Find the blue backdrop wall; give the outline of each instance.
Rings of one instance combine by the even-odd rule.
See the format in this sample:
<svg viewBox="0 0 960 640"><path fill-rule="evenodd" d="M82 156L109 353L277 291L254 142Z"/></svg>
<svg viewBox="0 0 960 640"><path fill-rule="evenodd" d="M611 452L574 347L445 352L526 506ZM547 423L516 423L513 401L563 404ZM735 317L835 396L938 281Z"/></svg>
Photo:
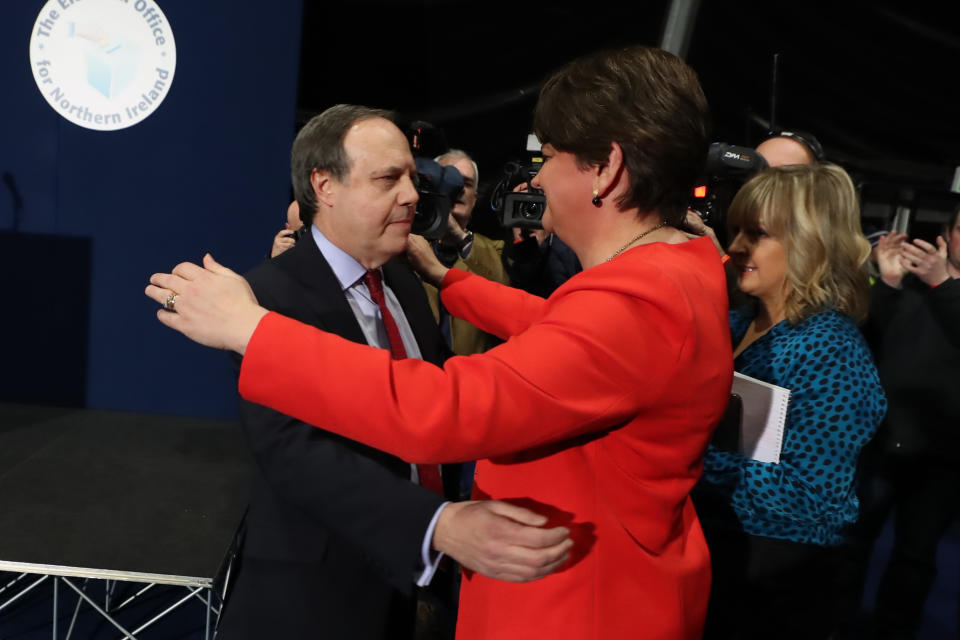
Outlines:
<svg viewBox="0 0 960 640"><path fill-rule="evenodd" d="M235 385L227 354L200 348L161 326L155 318L155 305L142 294L150 274L185 260L198 261L207 250L225 264L243 272L264 257L284 220L289 194L288 153L294 133L301 17L301 0L280 0L267 4L218 1L158 0L176 39L177 67L172 86L160 107L139 125L113 132L90 131L65 121L48 105L33 82L29 57L29 40L42 0L5 2L0 27L0 173L0 283L0 317L4 356L0 384L0 400L47 402L136 411L226 417L235 415Z"/></svg>

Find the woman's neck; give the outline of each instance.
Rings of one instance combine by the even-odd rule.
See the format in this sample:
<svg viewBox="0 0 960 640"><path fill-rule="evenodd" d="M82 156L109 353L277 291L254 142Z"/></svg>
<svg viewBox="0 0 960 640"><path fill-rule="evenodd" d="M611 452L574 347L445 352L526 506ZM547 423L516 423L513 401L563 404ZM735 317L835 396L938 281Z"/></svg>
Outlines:
<svg viewBox="0 0 960 640"><path fill-rule="evenodd" d="M623 211L604 229L598 228L593 241L576 252L584 270L610 260L624 252L637 246L666 239L674 229L665 225L658 214L641 215L634 211Z"/></svg>
<svg viewBox="0 0 960 640"><path fill-rule="evenodd" d="M760 299L761 303L757 314L753 322L756 330L764 333L777 324L786 319L785 306L785 296L778 295Z"/></svg>
<svg viewBox="0 0 960 640"><path fill-rule="evenodd" d="M762 299L757 314L748 326L744 335L734 349L733 357L736 358L752 344L764 336L777 324L785 319L784 306L781 301L766 301Z"/></svg>

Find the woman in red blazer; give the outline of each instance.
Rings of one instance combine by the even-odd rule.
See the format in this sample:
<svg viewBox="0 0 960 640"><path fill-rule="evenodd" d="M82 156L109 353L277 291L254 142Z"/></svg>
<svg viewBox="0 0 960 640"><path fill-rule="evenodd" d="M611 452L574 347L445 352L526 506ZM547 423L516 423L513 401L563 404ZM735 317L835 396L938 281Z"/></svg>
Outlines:
<svg viewBox="0 0 960 640"><path fill-rule="evenodd" d="M533 583L513 584L470 574L463 580L458 638L689 639L701 636L710 582L708 551L688 493L700 475L704 450L729 396L732 367L724 274L715 249L708 239L691 240L676 228L705 155L707 106L694 73L680 59L659 49L636 47L590 55L555 72L541 90L534 128L543 145L544 165L531 186L542 189L548 202L542 221L575 251L585 269L545 300L424 259L423 245L412 238L410 254L426 279L440 285L445 308L506 342L484 354L449 359L443 369L418 360L391 360L388 352L351 343L254 306L239 277L208 259L208 271L178 266L178 276L157 275L149 294L160 302L177 290L179 315L161 314L165 323L204 343L245 352L239 390L245 398L417 463L479 459L473 497L509 500L551 516L551 523L567 526L575 543L570 560L557 572ZM225 306L238 311L213 318Z"/></svg>

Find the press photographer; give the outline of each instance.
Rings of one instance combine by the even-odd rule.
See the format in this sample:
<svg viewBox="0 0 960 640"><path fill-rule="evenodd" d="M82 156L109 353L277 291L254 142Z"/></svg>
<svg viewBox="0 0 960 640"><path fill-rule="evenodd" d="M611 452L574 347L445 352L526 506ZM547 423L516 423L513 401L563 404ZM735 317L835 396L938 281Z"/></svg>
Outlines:
<svg viewBox="0 0 960 640"><path fill-rule="evenodd" d="M431 240L436 240L447 234L449 216L455 202L462 196L464 189L464 181L460 172L453 167L442 166L432 157L447 147L446 140L442 130L425 121L415 120L406 125L405 133L416 164L418 200L411 232L425 237Z"/></svg>
<svg viewBox="0 0 960 640"><path fill-rule="evenodd" d="M766 168L795 164L813 164L825 161L824 150L818 139L808 132L778 128L768 132L755 149L718 142L712 143L708 154L703 177L694 191L689 207L694 216L689 212L684 221L685 230L696 235L711 235L722 254L726 245L726 230L725 213L727 207L739 189L750 177Z"/></svg>
<svg viewBox="0 0 960 640"><path fill-rule="evenodd" d="M286 214L286 222L284 228L277 233L274 238L269 257L273 258L293 247L296 242L302 235L309 226L304 224L300 217L300 213L299 206L296 200L293 200L288 207Z"/></svg>
<svg viewBox="0 0 960 640"><path fill-rule="evenodd" d="M709 235L722 255L727 240L726 217L726 210L736 193L751 176L769 166L764 157L757 151L751 148L733 145L722 142L715 142L710 145L702 178L694 189L683 225L685 230L699 236Z"/></svg>
<svg viewBox="0 0 960 640"><path fill-rule="evenodd" d="M770 166L781 166L793 164L813 164L827 160L822 146L818 139L808 132L784 129L776 129L768 132L766 136L756 149L765 159Z"/></svg>
<svg viewBox="0 0 960 640"><path fill-rule="evenodd" d="M516 228L524 230L542 229L541 221L546 203L542 190L530 187L530 183L542 166L543 158L534 154L528 161L510 161L504 167L503 176L494 188L491 198L491 208L499 214L502 226L506 228ZM532 235L527 231L526 236Z"/></svg>
<svg viewBox="0 0 960 640"><path fill-rule="evenodd" d="M529 185L542 166L543 158L539 156L540 146L535 136L529 136L527 150L531 155L525 160L511 161L505 165L501 179L494 188L491 197L491 209L498 214L503 227L512 229L514 242L504 251L504 260L510 279L514 286L542 297L547 297L558 287L575 274L582 270L581 264L572 250L556 236L543 230L541 220L545 209L546 201L542 191Z"/></svg>
<svg viewBox="0 0 960 640"><path fill-rule="evenodd" d="M445 266L458 268L502 284L510 283L502 259L504 244L503 240L495 240L469 230L469 226L477 200L478 178L479 174L476 162L463 150L451 149L436 158L435 163L446 172L454 173L462 177L462 189L454 196L442 233L431 243L435 253ZM458 318L451 318L440 302L437 289L426 282L424 287L434 315L449 346L457 355L468 355L483 352L500 342L495 337L479 330L471 324Z"/></svg>

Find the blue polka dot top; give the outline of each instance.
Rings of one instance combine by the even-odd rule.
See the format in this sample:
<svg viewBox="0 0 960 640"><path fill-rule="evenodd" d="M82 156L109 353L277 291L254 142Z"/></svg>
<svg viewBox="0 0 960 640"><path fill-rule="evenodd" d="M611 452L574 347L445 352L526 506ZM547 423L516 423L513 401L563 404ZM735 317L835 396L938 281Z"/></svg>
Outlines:
<svg viewBox="0 0 960 640"><path fill-rule="evenodd" d="M728 500L743 530L749 534L825 546L841 545L846 528L856 520L858 509L855 480L859 451L874 434L886 411L886 400L869 348L852 319L834 311L824 311L793 325L783 320L735 358L735 371L791 390L780 462L776 464L753 461L738 454L709 447L702 482L714 494ZM740 343L754 314L741 308L730 313L733 345Z"/></svg>

